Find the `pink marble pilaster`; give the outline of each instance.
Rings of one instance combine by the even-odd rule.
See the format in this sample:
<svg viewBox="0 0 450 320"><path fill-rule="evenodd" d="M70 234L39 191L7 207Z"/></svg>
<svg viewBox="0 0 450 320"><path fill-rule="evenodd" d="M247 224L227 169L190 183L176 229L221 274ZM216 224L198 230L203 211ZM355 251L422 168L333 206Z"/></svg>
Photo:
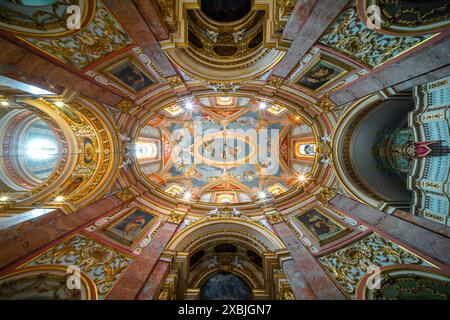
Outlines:
<svg viewBox="0 0 450 320"><path fill-rule="evenodd" d="M87 223L123 204L121 200L114 196L111 196L100 200L82 209L68 215L59 210L50 213L18 224L9 228L0 231L0 268L31 254L36 250L81 227Z"/></svg>
<svg viewBox="0 0 450 320"><path fill-rule="evenodd" d="M13 40L7 40L0 38L0 74L4 76L57 94L61 94L64 89L70 89L80 93L96 101L109 105L114 105L123 99L123 97L96 84L73 72L68 71L60 66L41 57L27 48L22 47L12 42Z"/></svg>
<svg viewBox="0 0 450 320"><path fill-rule="evenodd" d="M283 269L297 299L329 299L327 300L346 299L320 266L316 259L311 254L303 245L285 222L281 222L273 225L277 233L290 252L293 259L283 262Z"/></svg>
<svg viewBox="0 0 450 320"><path fill-rule="evenodd" d="M329 202L336 208L346 213L350 216L361 220L376 230L388 234L414 249L442 263L447 266L450 266L450 239L442 234L434 232L419 225L381 211L363 204L355 200L346 197L342 195L337 195Z"/></svg>
<svg viewBox="0 0 450 320"><path fill-rule="evenodd" d="M145 247L141 255L134 261L120 280L108 294L104 299L111 300L131 300L136 299L141 291L141 289L148 285L147 282L152 281L152 274L162 252L174 233L178 225L176 224L166 222L151 241L147 247ZM147 291L143 290L142 298L146 297Z"/></svg>

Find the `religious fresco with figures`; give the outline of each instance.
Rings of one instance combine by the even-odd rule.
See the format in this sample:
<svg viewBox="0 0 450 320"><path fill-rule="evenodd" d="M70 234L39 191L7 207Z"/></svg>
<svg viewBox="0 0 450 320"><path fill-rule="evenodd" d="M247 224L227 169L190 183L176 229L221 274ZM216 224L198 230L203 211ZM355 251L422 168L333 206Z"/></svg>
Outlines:
<svg viewBox="0 0 450 320"><path fill-rule="evenodd" d="M311 129L296 134L301 125L305 130L305 124L299 116L282 106L268 104L261 110L261 102L247 98L229 96L200 98L195 104L195 110L190 110L182 106L173 106L165 108L152 117L142 129L136 143L136 149L139 167L145 177L164 191L174 196L181 196L188 191L196 199L203 202L228 203L254 202L260 192L267 192L267 195L278 195L288 190L297 183L298 174L308 175L315 163L315 139ZM301 160L296 158L290 144L297 137L306 137L306 142L299 142L297 154L306 156Z"/></svg>
<svg viewBox="0 0 450 320"><path fill-rule="evenodd" d="M0 0L0 300L450 300L450 74L450 2L443 0L91 0ZM192 312L187 302L178 314Z"/></svg>

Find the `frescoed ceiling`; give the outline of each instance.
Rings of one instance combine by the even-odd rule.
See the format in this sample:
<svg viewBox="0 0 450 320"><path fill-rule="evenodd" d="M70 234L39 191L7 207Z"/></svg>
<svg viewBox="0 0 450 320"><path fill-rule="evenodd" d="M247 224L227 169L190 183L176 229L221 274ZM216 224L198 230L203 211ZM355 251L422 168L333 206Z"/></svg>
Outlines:
<svg viewBox="0 0 450 320"><path fill-rule="evenodd" d="M327 18L322 15L323 5L312 6L300 1L162 0L134 1L110 0L10 0L0 2L0 35L6 39L0 44L8 50L2 76L40 88L68 101L71 94L63 95L64 91L81 94L101 104L113 117L122 140L121 163L117 181L119 188L134 187L136 193L156 190L165 195L190 198L201 203L247 203L288 194L295 200L297 195L312 196L312 188L333 183L334 158L331 154L333 131L347 103L363 96L359 91L374 90L360 84L377 76L377 90L387 88L390 80L387 69L426 47L443 39L448 18L448 6L441 0L415 6L413 2L362 0L344 1L331 8ZM386 21L378 30L369 27L364 9L375 3L382 4L381 13ZM67 25L68 7L74 5L80 9L81 18L79 28L72 29ZM298 175L308 175L309 190L298 186ZM0 99L12 99L12 92L2 89ZM126 146L130 140L135 149L130 153ZM422 19L411 17L408 12L419 13ZM398 74L397 84L407 79ZM411 70L417 77L425 72ZM359 85L360 90L346 90Z"/></svg>
<svg viewBox="0 0 450 320"><path fill-rule="evenodd" d="M120 25L108 11L100 1L96 1L96 7L95 14L87 27L79 32L75 36L60 37L53 39L29 37L25 37L22 39L45 52L51 56L78 69L83 69L111 53L134 43L132 40L124 31Z"/></svg>
<svg viewBox="0 0 450 320"><path fill-rule="evenodd" d="M190 197L201 202L230 203L251 202L257 199L273 197L287 191L298 182L298 175L307 175L315 162L315 139L311 128L306 127L299 116L284 107L246 98L228 96L226 97L208 97L188 102L184 105L175 105L160 111L143 127L136 142L136 154L140 168L144 176L163 191L175 196Z"/></svg>

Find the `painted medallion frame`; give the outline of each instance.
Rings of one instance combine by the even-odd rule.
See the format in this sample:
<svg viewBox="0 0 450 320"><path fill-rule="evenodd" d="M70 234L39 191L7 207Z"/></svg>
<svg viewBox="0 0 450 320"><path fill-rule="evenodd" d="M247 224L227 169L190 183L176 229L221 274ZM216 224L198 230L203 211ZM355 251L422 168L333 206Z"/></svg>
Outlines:
<svg viewBox="0 0 450 320"><path fill-rule="evenodd" d="M346 225L337 221L337 220L331 217L329 213L322 209L323 208L312 207L294 216L296 223L300 225L302 230L306 232L315 242L322 246L331 242L344 236L352 231L352 229ZM315 233L311 228L311 227L307 225L305 220L307 215L312 215L317 216L321 216L322 220L324 220L335 226L336 230L327 236L322 238L320 234ZM299 217L303 217L303 220L299 218ZM311 217L309 220L312 221Z"/></svg>
<svg viewBox="0 0 450 320"><path fill-rule="evenodd" d="M122 59L106 67L99 72L103 74L118 85L124 88L128 91L137 94L160 82L157 79L151 72L146 69L136 60L134 56L130 56ZM131 80L126 80L123 78L119 78L126 76L126 72L127 68L129 70L134 69L135 72L139 72L139 76L143 78L144 82L144 86L141 87L136 85L132 87Z"/></svg>
<svg viewBox="0 0 450 320"><path fill-rule="evenodd" d="M130 210L116 219L105 227L104 232L107 236L125 245L130 246L140 241L147 232L154 227L155 223L159 220L157 215L148 212L138 207ZM126 231L134 227L138 228L140 224L142 227L132 231L132 230ZM131 232L131 237L128 236Z"/></svg>
<svg viewBox="0 0 450 320"><path fill-rule="evenodd" d="M314 58L310 64L295 77L293 84L299 87L306 89L315 93L322 91L325 87L329 87L356 69L346 64L341 61L324 54L320 53ZM322 76L323 80L320 80L320 76L317 76L317 72L322 70L328 70L328 72L333 71L331 75L326 76ZM319 83L314 84L311 79L317 80ZM339 73L335 74L337 70ZM311 80L306 80L309 78Z"/></svg>

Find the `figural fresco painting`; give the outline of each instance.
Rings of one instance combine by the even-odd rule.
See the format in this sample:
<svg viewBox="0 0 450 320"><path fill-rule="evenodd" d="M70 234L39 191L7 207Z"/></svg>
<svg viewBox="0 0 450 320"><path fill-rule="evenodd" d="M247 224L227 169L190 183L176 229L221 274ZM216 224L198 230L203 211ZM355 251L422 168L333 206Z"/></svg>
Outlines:
<svg viewBox="0 0 450 320"><path fill-rule="evenodd" d="M134 242L139 239L142 233L146 230L154 218L154 216L139 209L137 209L130 214L121 219L109 226L105 232L109 236L118 241L127 245L130 245Z"/></svg>
<svg viewBox="0 0 450 320"><path fill-rule="evenodd" d="M315 92L319 91L326 86L336 81L341 78L352 69L348 66L343 64L336 60L324 55L320 55L319 58L312 62L309 68L298 77L296 81L297 85L304 87Z"/></svg>
<svg viewBox="0 0 450 320"><path fill-rule="evenodd" d="M321 245L329 242L337 238L350 231L350 229L341 225L337 223L326 215L314 209L306 212L296 216L296 217L300 223L316 240Z"/></svg>
<svg viewBox="0 0 450 320"><path fill-rule="evenodd" d="M132 91L136 93L146 88L154 83L156 81L149 74L143 71L133 59L125 59L110 67L105 70L110 77L121 85Z"/></svg>

